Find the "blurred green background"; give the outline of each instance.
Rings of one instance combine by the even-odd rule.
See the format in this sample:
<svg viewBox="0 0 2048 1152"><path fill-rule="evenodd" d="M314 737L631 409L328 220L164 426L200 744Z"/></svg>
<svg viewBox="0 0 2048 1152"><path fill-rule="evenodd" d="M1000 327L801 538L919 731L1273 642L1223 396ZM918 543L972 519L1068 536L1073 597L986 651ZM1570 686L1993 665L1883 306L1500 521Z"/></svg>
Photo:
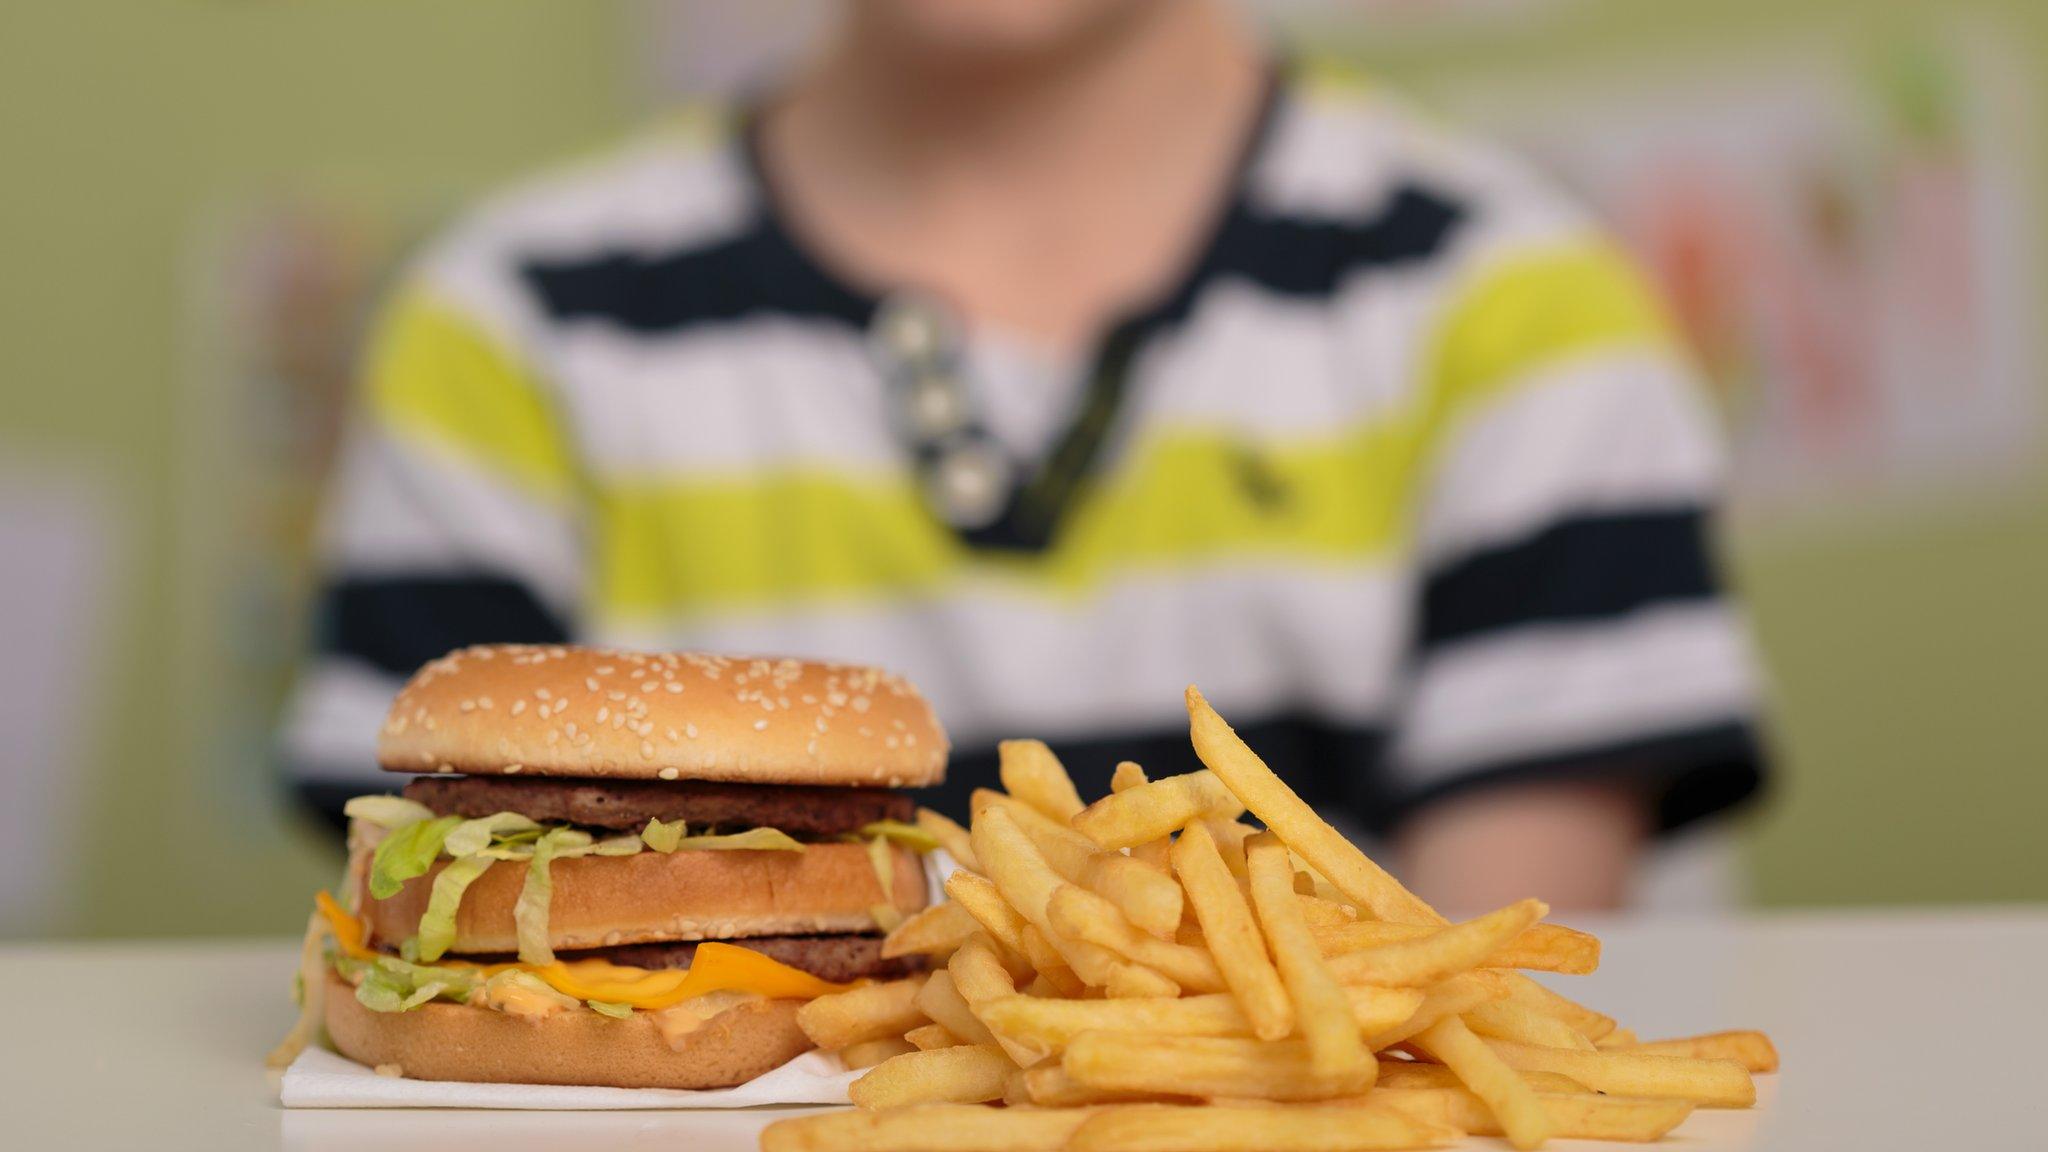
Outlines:
<svg viewBox="0 0 2048 1152"><path fill-rule="evenodd" d="M544 0L310 0L298 3L77 3L0 4L0 138L7 161L7 211L0 214L0 453L25 448L101 477L112 511L119 576L99 631L81 760L75 856L55 866L65 894L40 921L7 930L68 934L289 933L311 889L331 880L335 861L321 834L288 823L249 730L221 730L239 688L233 595L221 595L204 542L235 530L236 447L201 424L219 411L206 349L194 347L195 266L223 209L283 189L394 209L424 223L503 179L618 137L650 111L639 4ZM2039 470L1997 497L1956 507L1886 509L1826 526L1739 524L1729 539L1732 564L1753 608L1780 705L1781 785L1743 832L1755 899L1769 905L2048 900L2048 856L2036 826L2048 806L2048 607L2048 482ZM1578 0L1518 18L1513 33L1451 33L1384 40L1355 28L1337 51L1429 102L1527 67L1595 73L1693 53L1810 41L1860 60L1913 44L1938 20L1979 19L2036 70L2048 65L2048 4L1841 0ZM2025 158L2035 220L2048 217L2048 177L2038 153ZM2048 280L2048 250L2025 257Z"/></svg>

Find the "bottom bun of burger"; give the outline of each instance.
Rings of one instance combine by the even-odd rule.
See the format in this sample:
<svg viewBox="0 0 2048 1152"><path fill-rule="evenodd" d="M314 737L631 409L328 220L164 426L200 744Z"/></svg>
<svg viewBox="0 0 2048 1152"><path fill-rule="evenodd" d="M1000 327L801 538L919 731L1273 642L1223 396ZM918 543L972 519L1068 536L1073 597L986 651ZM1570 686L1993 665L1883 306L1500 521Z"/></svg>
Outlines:
<svg viewBox="0 0 2048 1152"><path fill-rule="evenodd" d="M681 1089L721 1088L741 1084L775 1068L814 1046L795 1023L801 1000L761 1000L740 1004L712 1017L671 1046L645 1012L618 1020L590 1011L562 1011L534 1020L490 1009L434 1001L405 1012L376 1012L359 1003L351 985L330 973L325 1001L325 1026L340 1053L367 1066L397 1065L405 1077L424 1080Z"/></svg>

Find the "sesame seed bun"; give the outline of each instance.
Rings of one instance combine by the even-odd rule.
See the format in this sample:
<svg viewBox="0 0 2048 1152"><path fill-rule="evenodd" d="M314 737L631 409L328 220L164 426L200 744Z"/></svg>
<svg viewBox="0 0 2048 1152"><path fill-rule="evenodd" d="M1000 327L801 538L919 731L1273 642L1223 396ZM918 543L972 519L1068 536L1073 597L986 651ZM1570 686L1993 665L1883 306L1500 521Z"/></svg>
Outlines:
<svg viewBox="0 0 2048 1152"><path fill-rule="evenodd" d="M792 659L751 659L688 653L651 654L561 646L477 646L452 653L424 666L398 694L378 739L378 763L390 771L664 780L687 779L754 783L918 787L942 781L949 743L929 704L905 679L872 667Z"/></svg>
<svg viewBox="0 0 2048 1152"><path fill-rule="evenodd" d="M325 989L324 1020L338 1052L367 1066L396 1065L406 1077L425 1080L690 1089L727 1087L743 1083L784 1064L813 1045L795 1022L800 1001L768 1000L743 1003L714 1016L670 1045L647 1012L635 1012L625 1019L612 1019L587 1010L567 1010L532 1021L487 1008L433 1001L403 1013L374 1012L357 1001L352 986L330 972Z"/></svg>
<svg viewBox="0 0 2048 1152"><path fill-rule="evenodd" d="M887 900L906 916L928 905L928 893L921 862L915 854L893 845L892 896L885 898L863 843L810 843L803 852L756 850L688 850L667 854L651 851L620 857L588 856L558 860L552 863L548 924L550 944L556 950L587 949L633 943L881 931L871 909ZM466 889L458 906L452 954L509 953L518 949L514 909L527 870L518 862L493 864ZM387 899L378 900L361 890L361 909L373 943L389 947L415 935L443 861Z"/></svg>

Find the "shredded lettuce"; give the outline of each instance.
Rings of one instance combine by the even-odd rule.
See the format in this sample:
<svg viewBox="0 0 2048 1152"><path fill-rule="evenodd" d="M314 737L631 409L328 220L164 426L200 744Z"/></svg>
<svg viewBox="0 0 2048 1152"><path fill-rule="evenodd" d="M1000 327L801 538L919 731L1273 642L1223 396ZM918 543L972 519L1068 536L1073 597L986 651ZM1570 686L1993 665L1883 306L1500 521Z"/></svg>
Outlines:
<svg viewBox="0 0 2048 1152"><path fill-rule="evenodd" d="M624 1019L631 1016L633 1009L630 1004L608 1002L596 1000L585 1001L589 1008L605 1016L617 1019Z"/></svg>
<svg viewBox="0 0 2048 1152"><path fill-rule="evenodd" d="M447 834L443 848L448 856L459 858L474 855L498 841L510 842L510 837L530 833L536 837L541 831L541 825L525 816L511 812L499 812L489 816L463 821Z"/></svg>
<svg viewBox="0 0 2048 1152"><path fill-rule="evenodd" d="M590 846L587 853L602 856L626 856L635 855L642 851L644 846L640 837L634 833L609 837Z"/></svg>
<svg viewBox="0 0 2048 1152"><path fill-rule="evenodd" d="M468 887L496 861L486 856L467 855L448 864L435 878L427 907L419 922L417 940L418 960L429 962L439 959L453 942L456 935L456 914L461 898Z"/></svg>
<svg viewBox="0 0 2048 1152"><path fill-rule="evenodd" d="M867 855L885 899L870 908L870 913L885 932L893 931L902 921L903 917L894 904L894 859L889 849L889 840L881 835L866 840Z"/></svg>
<svg viewBox="0 0 2048 1152"><path fill-rule="evenodd" d="M886 839L910 850L923 854L938 850L942 846L937 838L925 829L916 825L894 820L883 820L869 823L858 830L861 837Z"/></svg>
<svg viewBox="0 0 2048 1152"><path fill-rule="evenodd" d="M686 823L680 820L670 823L665 823L656 818L651 818L647 826L640 834L640 838L646 847L665 854L676 851L679 843L686 833Z"/></svg>
<svg viewBox="0 0 2048 1152"><path fill-rule="evenodd" d="M411 824L436 818L435 813L424 805L397 795L366 795L354 797L346 801L343 810L345 816L377 826L389 831Z"/></svg>
<svg viewBox="0 0 2048 1152"><path fill-rule="evenodd" d="M356 987L356 999L366 1007L378 1012L405 1012L438 997L461 1003L477 985L477 974L471 970L414 964L395 957L381 956L372 962L337 958L336 968L350 978L360 977Z"/></svg>
<svg viewBox="0 0 2048 1152"><path fill-rule="evenodd" d="M731 834L688 836L678 840L677 848L684 850L748 850L805 851L805 845L779 830L771 828L755 828L743 832Z"/></svg>
<svg viewBox="0 0 2048 1152"><path fill-rule="evenodd" d="M446 837L463 820L459 817L449 816L409 824L393 830L377 845L372 860L369 882L371 896L384 900L397 894L406 881L426 873L441 853Z"/></svg>
<svg viewBox="0 0 2048 1152"><path fill-rule="evenodd" d="M522 962L534 965L546 965L556 961L549 940L548 923L552 892L551 861L564 846L572 851L588 847L592 841L589 835L571 828L558 828L544 833L535 841L525 880L515 906L514 914L519 957Z"/></svg>

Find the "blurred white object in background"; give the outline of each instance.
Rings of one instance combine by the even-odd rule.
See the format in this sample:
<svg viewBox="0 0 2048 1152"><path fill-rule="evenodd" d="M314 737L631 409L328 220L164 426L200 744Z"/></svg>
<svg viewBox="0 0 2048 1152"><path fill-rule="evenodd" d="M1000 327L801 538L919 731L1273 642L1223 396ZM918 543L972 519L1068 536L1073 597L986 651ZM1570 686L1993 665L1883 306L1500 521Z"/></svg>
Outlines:
<svg viewBox="0 0 2048 1152"><path fill-rule="evenodd" d="M104 661L116 534L113 503L101 476L87 469L8 450L0 462L0 732L7 736L0 744L0 937L59 934L68 930L65 898L83 856L78 840L93 741L108 719L92 715L92 686L106 683Z"/></svg>

